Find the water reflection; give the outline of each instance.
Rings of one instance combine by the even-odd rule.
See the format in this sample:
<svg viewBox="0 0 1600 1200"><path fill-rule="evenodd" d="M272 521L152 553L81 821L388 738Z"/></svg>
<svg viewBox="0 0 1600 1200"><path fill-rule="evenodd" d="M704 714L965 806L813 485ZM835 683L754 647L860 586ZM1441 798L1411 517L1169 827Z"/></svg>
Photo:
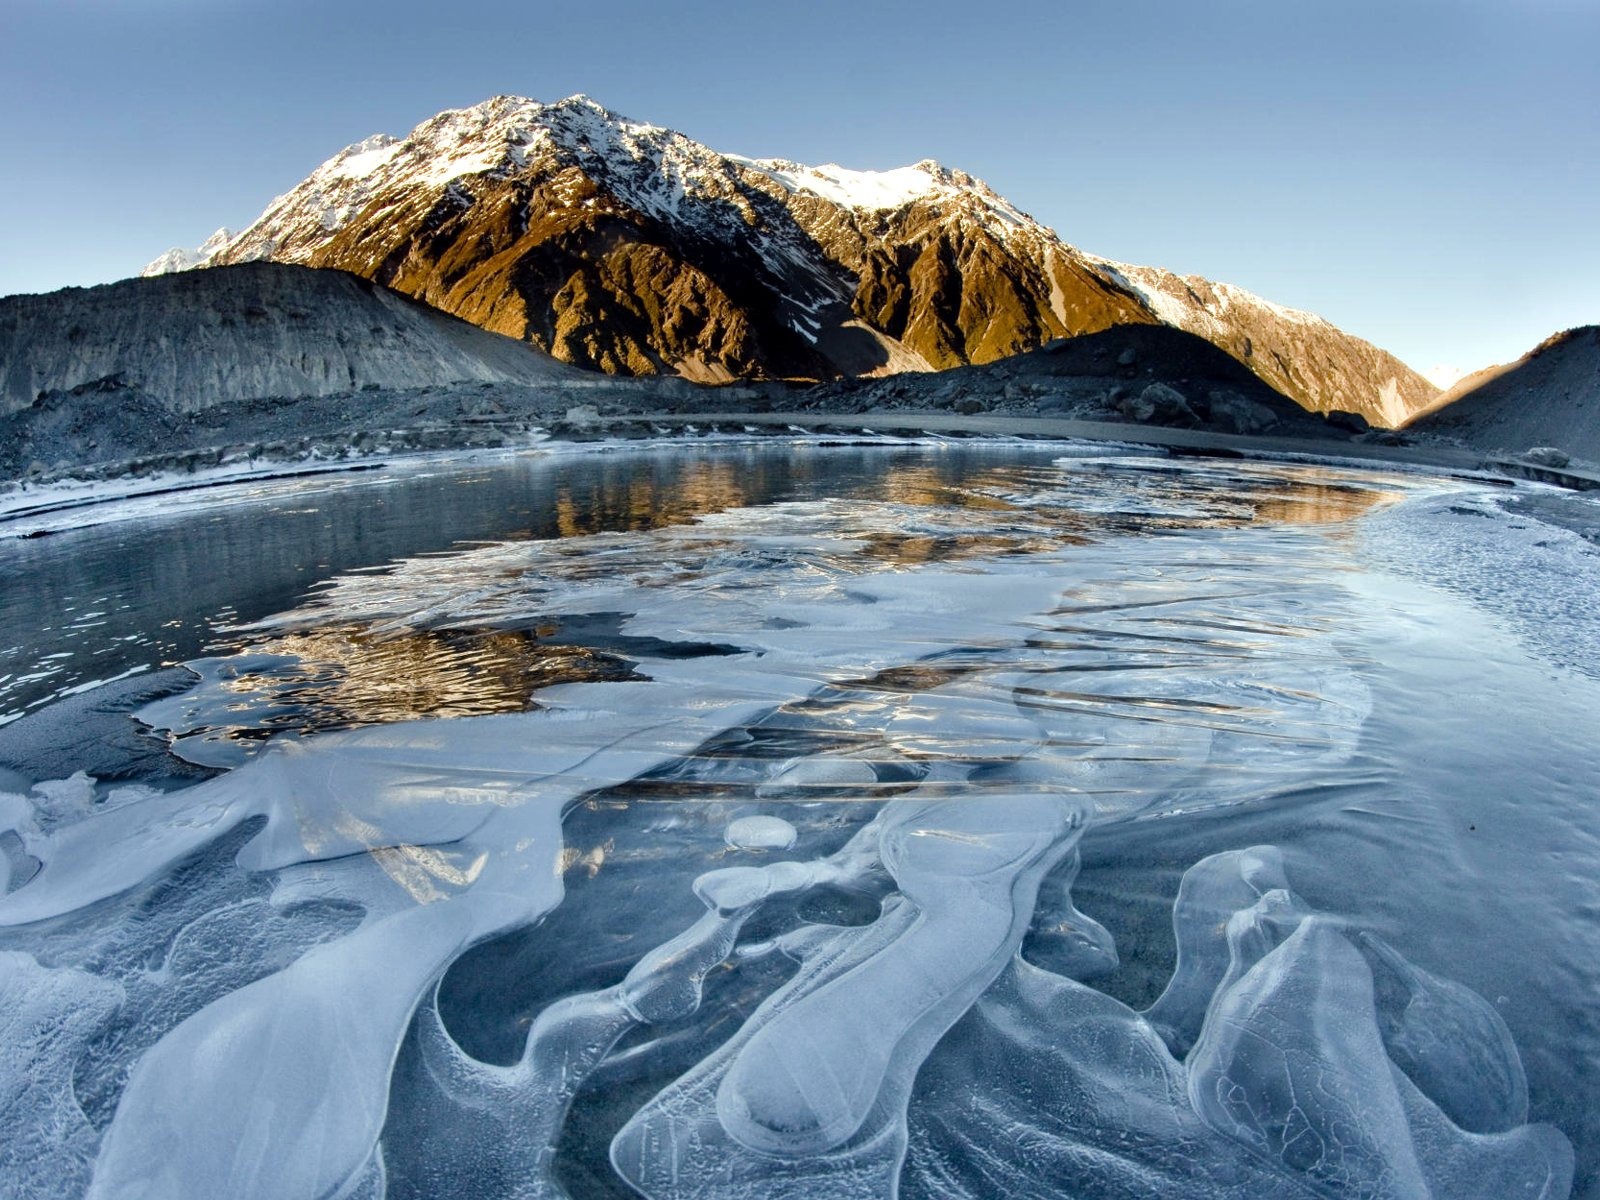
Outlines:
<svg viewBox="0 0 1600 1200"><path fill-rule="evenodd" d="M874 475L851 479L848 498L740 504L750 490L767 491L772 479L757 470L741 475L730 462L697 462L671 473L660 460L643 461L628 479L602 472L557 489L554 537L504 539L415 556L379 572L349 572L321 583L305 605L260 623L227 627L232 651L194 664L206 685L146 716L173 735L181 756L208 765L235 765L271 736L431 716L469 716L527 709L539 688L555 683L628 678L635 661L705 652L661 638L618 642L615 629L571 624L571 614L603 608L632 613L644 597L672 593L685 605L755 589L770 599L808 589L847 587L850 579L938 564L1024 559L1135 534L1327 524L1348 520L1399 495L1390 481L1315 470L1223 463L1183 468L1146 460L951 462L888 458ZM1172 613L1149 612L1125 632L1133 639L1172 638L1192 657L1198 630L1171 627ZM1039 642L1051 655L1073 650L1065 625ZM1218 642L1294 631L1209 629ZM850 753L883 758L880 730ZM949 644L924 647L928 659L962 650ZM551 636L564 618L570 626L558 640ZM1136 597L1116 607L1140 610Z"/></svg>
<svg viewBox="0 0 1600 1200"><path fill-rule="evenodd" d="M586 646L544 642L558 627L547 625L528 631L416 631L387 637L356 627L334 627L265 637L235 655L191 661L187 666L200 677L195 688L143 710L142 719L156 729L176 734L173 749L189 762L212 767L236 767L271 738L400 721L524 711L534 707L533 694L555 684L637 678L624 658Z"/></svg>
<svg viewBox="0 0 1600 1200"><path fill-rule="evenodd" d="M476 588L530 592L527 561L462 554L467 543L506 546L680 527L710 515L831 496L863 517L841 550L862 570L1030 553L1105 536L1254 523L1321 523L1347 520L1410 485L1376 476L1351 477L1324 469L1116 458L1055 461L1056 449L1010 445L828 449L757 446L504 461L260 484L187 502L196 508L67 531L46 539L0 541L0 626L11 634L0 650L0 722L100 680L211 655L287 653L305 666L277 671L290 687L325 686L321 671L349 677L351 656L231 631L401 561L439 554L446 565L433 573L431 593L450 602L456 631L469 636L505 630L506 623L464 621L464 597ZM443 711L500 712L523 687L500 684L499 650L464 651L433 642L412 658L388 651L393 694L443 698L435 677L467 669L471 686L450 690ZM329 714L329 724L395 719L405 704L372 704L365 686L360 704L311 707ZM522 647L515 657L525 678L568 678L571 664L538 665L547 652ZM596 580L629 565L575 543L570 552ZM418 624L415 605L401 601L399 629L367 628L390 636ZM703 561L727 549L702 540ZM359 646L362 628L339 634Z"/></svg>
<svg viewBox="0 0 1600 1200"><path fill-rule="evenodd" d="M677 471L659 462L640 463L623 481L604 475L563 486L555 497L555 524L558 537L576 537L611 531L644 531L689 521L702 515L744 505L756 497L770 494L772 483L766 471L745 472L735 463L723 461L701 461Z"/></svg>

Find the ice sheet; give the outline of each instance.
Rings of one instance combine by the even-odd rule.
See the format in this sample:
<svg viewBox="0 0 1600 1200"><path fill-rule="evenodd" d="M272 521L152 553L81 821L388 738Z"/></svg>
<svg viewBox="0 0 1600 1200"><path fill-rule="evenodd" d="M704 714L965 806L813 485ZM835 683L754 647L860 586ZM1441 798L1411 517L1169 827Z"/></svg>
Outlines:
<svg viewBox="0 0 1600 1200"><path fill-rule="evenodd" d="M1067 485L1071 463L1032 480L1002 477L944 506L810 502L731 510L682 527L473 548L338 581L304 607L260 625L266 638L336 620L378 638L608 617L631 650L636 678L542 687L527 713L370 726L253 746L235 770L190 787L112 791L85 774L36 784L0 803L0 926L21 950L1 952L1 1099L21 1167L7 1195L121 1197L556 1197L626 1183L647 1197L937 1195L1564 1197L1572 1186L1572 1150L1561 1132L1536 1120L1512 1028L1488 1000L1298 895L1289 857L1240 833L1232 849L1185 862L1170 915L1176 962L1144 1013L1116 998L1122 945L1148 955L1149 931L1114 922L1078 890L1095 834L1251 813L1276 797L1371 775L1360 757L1374 697L1347 635L1357 612L1342 532L1293 517L1251 525L1257 503L1282 476L1145 479L1130 492ZM217 671L145 715L180 737L218 710ZM1080 502L1098 499L1111 520L1085 545ZM1165 536L1123 539L1114 523L1138 516Z"/></svg>

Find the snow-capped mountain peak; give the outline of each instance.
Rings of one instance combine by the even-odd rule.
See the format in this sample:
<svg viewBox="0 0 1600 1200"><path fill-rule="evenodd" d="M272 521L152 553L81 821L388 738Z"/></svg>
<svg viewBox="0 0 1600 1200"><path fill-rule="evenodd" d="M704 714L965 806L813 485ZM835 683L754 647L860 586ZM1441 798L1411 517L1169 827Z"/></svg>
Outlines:
<svg viewBox="0 0 1600 1200"><path fill-rule="evenodd" d="M659 217L680 219L686 198L729 201L739 220L750 221L750 188L787 195L808 195L860 214L891 212L917 201L967 200L999 235L1024 226L1044 231L980 180L930 159L886 171L856 170L832 163L814 167L780 159L761 159L722 154L665 127L628 119L581 93L550 103L503 94L467 108L446 110L416 126L405 138L379 133L342 149L291 191L276 198L253 225L219 244L214 237L201 250L171 250L145 268L146 275L189 269L214 262L271 258L304 263L379 194L399 187L441 189L476 176L507 176L539 164L575 166L598 179L630 206Z"/></svg>
<svg viewBox="0 0 1600 1200"><path fill-rule="evenodd" d="M723 154L666 127L630 119L581 94L548 103L509 94L434 115L400 138L380 133L344 148L271 205L243 233L156 260L150 273L263 259L344 269L384 283L492 330L529 340L567 361L620 373L676 372L704 381L769 376L812 378L981 363L1034 348L1050 340L1127 323L1170 324L1212 341L1310 409L1350 408L1388 422L1431 397L1434 389L1391 357L1321 321L1224 285L1085 255L1019 210L981 180L930 159L882 171Z"/></svg>
<svg viewBox="0 0 1600 1200"><path fill-rule="evenodd" d="M218 229L196 249L172 248L142 269L141 276L148 277L191 269L208 264L211 258L231 242L236 235L232 230L225 227Z"/></svg>
<svg viewBox="0 0 1600 1200"><path fill-rule="evenodd" d="M896 209L921 197L937 194L940 190L942 169L930 159L910 166L882 172L852 170L833 163L812 167L780 159L758 159L730 156L734 161L775 181L789 191L814 195L851 209L868 211Z"/></svg>

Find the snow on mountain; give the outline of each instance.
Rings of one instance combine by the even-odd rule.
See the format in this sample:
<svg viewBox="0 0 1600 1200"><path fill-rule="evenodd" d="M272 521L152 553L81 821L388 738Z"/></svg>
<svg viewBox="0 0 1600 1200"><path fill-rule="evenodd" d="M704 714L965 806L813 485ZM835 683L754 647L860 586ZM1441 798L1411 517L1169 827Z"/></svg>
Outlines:
<svg viewBox="0 0 1600 1200"><path fill-rule="evenodd" d="M1227 350L1284 393L1301 400L1316 364L1333 367L1320 374L1315 410L1359 412L1375 424L1394 428L1432 398L1433 386L1392 355L1347 334L1316 314L1276 304L1235 285L1213 282L1195 275L1181 276L1161 268L1132 265L1087 255L1083 256L1107 279L1137 295L1162 322L1202 337Z"/></svg>
<svg viewBox="0 0 1600 1200"><path fill-rule="evenodd" d="M146 275L207 265L226 248L228 261L270 258L304 262L317 239L306 239L299 225L309 212L324 236L336 233L377 194L396 185L440 187L474 175L504 175L527 168L538 159L568 159L604 180L631 207L661 217L682 217L684 200L723 200L740 209L742 188L769 181L789 193L804 193L865 214L897 209L915 201L976 197L1002 228L1039 227L981 181L930 160L883 172L851 170L834 164L810 167L782 160L723 155L669 129L623 118L581 94L550 104L504 95L469 108L444 112L418 126L403 140L379 133L339 151L290 192L276 198L250 227L236 235L221 231L197 250L172 250L146 268Z"/></svg>
<svg viewBox="0 0 1600 1200"><path fill-rule="evenodd" d="M1166 323L1209 339L1308 409L1349 409L1390 425L1433 397L1433 387L1392 357L1311 315L1279 306L1228 285L1085 255L972 176L928 160L882 173L721 154L672 130L625 118L580 95L549 104L507 95L429 118L401 139L377 134L340 152L270 205L249 229L190 255L172 251L149 271L263 259L353 270L492 330L532 342L570 362L624 374L674 373L709 382L745 377L823 378L994 361L1056 339L1129 323Z"/></svg>
<svg viewBox="0 0 1600 1200"><path fill-rule="evenodd" d="M852 170L832 163L811 167L779 159L756 159L728 155L728 159L775 182L789 192L807 194L859 213L881 213L899 209L916 202L976 198L1000 230L1029 227L1044 230L977 178L945 167L930 158L909 166L883 171Z"/></svg>
<svg viewBox="0 0 1600 1200"><path fill-rule="evenodd" d="M848 208L863 210L895 209L920 197L935 194L939 189L936 164L929 160L907 167L881 172L851 170L832 163L813 167L776 159L756 159L728 156L744 167L763 173L792 192L807 192Z"/></svg>
<svg viewBox="0 0 1600 1200"><path fill-rule="evenodd" d="M236 234L225 227L218 229L197 249L173 248L148 264L141 272L141 277L151 277L205 266L233 240Z"/></svg>
<svg viewBox="0 0 1600 1200"><path fill-rule="evenodd" d="M398 189L445 189L459 181L479 176L504 177L543 162L572 161L602 176L630 206L661 216L677 216L684 199L727 198L735 191L736 175L727 159L670 130L621 118L581 95L552 104L503 95L470 108L443 112L416 127L404 140L380 133L343 149L289 192L276 198L255 222L224 245L207 244L187 265L203 266L225 254L228 262L264 259L304 262L377 197Z"/></svg>

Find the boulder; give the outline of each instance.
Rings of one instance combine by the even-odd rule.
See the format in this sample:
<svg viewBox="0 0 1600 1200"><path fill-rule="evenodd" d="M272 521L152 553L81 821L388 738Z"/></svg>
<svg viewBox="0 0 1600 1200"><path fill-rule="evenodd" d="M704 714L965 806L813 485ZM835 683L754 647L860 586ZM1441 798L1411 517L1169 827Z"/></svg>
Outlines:
<svg viewBox="0 0 1600 1200"><path fill-rule="evenodd" d="M1330 426L1355 434L1362 434L1367 432L1370 427L1368 420L1361 413L1343 410L1331 410L1324 414L1325 419Z"/></svg>
<svg viewBox="0 0 1600 1200"><path fill-rule="evenodd" d="M1555 447L1544 446L1531 448L1526 451L1520 456L1522 460L1531 464L1557 469L1564 469L1570 465L1570 456L1565 452Z"/></svg>
<svg viewBox="0 0 1600 1200"><path fill-rule="evenodd" d="M1176 389L1165 384L1154 383L1147 386L1135 396L1126 397L1116 403L1116 407L1123 416L1135 422L1170 426L1193 427L1200 423L1185 397Z"/></svg>
<svg viewBox="0 0 1600 1200"><path fill-rule="evenodd" d="M1213 390L1208 395L1208 423L1224 432L1249 435L1264 432L1279 423L1278 415L1268 406L1237 393L1223 390Z"/></svg>

